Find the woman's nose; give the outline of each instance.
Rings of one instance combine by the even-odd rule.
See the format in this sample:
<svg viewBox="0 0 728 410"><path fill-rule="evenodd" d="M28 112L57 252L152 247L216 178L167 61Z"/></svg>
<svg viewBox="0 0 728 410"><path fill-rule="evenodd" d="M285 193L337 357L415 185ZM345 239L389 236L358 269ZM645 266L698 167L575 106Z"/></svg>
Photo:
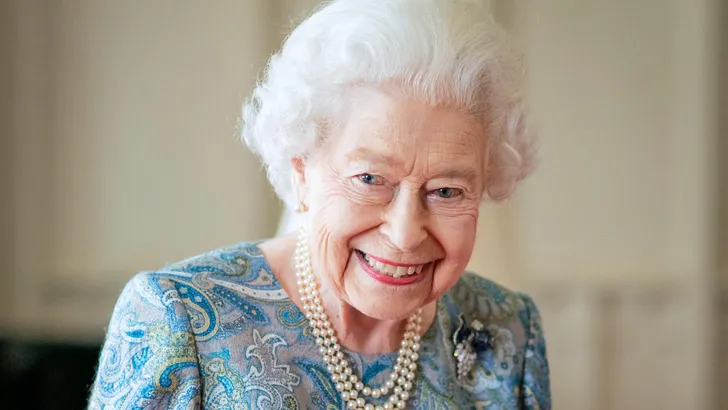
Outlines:
<svg viewBox="0 0 728 410"><path fill-rule="evenodd" d="M391 203L385 214L385 220L381 227L382 233L387 236L392 245L403 251L408 251L415 250L426 239L428 234L425 228L426 209L425 210L418 192L411 192L399 191Z"/></svg>

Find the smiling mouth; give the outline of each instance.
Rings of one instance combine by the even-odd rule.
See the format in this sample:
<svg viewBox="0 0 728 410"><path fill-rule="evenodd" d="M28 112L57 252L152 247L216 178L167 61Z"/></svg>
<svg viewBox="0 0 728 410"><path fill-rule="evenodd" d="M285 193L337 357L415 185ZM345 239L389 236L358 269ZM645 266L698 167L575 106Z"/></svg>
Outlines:
<svg viewBox="0 0 728 410"><path fill-rule="evenodd" d="M359 250L355 250L371 268L377 272L377 273L395 278L404 278L414 276L420 273L427 264L413 265L415 264L393 264L367 254Z"/></svg>

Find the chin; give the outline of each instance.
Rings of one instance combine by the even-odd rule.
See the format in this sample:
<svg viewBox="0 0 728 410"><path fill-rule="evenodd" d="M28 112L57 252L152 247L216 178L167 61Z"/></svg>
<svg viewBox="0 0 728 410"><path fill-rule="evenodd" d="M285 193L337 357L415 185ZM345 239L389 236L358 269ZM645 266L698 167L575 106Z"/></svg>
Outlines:
<svg viewBox="0 0 728 410"><path fill-rule="evenodd" d="M414 307L410 306L400 308L395 306L391 309L382 309L381 306L391 306L391 304L386 301L381 301L381 303L376 303L376 306L371 306L371 302L367 304L369 306L360 307L353 305L353 307L365 315L378 320L387 321L404 320L413 315L420 306L419 305Z"/></svg>

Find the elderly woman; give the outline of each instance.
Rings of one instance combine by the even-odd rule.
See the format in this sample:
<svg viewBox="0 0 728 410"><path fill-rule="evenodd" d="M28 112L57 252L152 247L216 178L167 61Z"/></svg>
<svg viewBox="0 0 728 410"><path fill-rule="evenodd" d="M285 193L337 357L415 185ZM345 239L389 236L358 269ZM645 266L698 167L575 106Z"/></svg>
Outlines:
<svg viewBox="0 0 728 410"><path fill-rule="evenodd" d="M335 0L324 6L293 31L280 52L272 58L266 76L243 109L243 139L263 160L273 187L286 204L301 211L301 230L272 239L224 248L133 277L120 296L112 318L90 400L90 408L331 409L459 409L550 409L549 373L543 332L537 308L530 298L465 271L473 250L480 204L507 198L533 167L534 141L528 128L523 93L522 58L482 6L467 0Z"/></svg>

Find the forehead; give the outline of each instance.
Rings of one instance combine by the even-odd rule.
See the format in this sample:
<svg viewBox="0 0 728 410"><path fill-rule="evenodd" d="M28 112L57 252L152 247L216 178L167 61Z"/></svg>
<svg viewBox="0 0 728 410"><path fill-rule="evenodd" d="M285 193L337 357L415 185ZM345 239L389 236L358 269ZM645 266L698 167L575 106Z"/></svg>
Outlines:
<svg viewBox="0 0 728 410"><path fill-rule="evenodd" d="M414 101L395 97L373 90L363 90L353 94L342 124L330 146L331 153L342 159L353 161L376 159L377 156L412 166L414 161L427 162L429 167L450 168L460 165L472 167L482 165L485 148L485 136L481 126L472 116L447 108L433 107Z"/></svg>

